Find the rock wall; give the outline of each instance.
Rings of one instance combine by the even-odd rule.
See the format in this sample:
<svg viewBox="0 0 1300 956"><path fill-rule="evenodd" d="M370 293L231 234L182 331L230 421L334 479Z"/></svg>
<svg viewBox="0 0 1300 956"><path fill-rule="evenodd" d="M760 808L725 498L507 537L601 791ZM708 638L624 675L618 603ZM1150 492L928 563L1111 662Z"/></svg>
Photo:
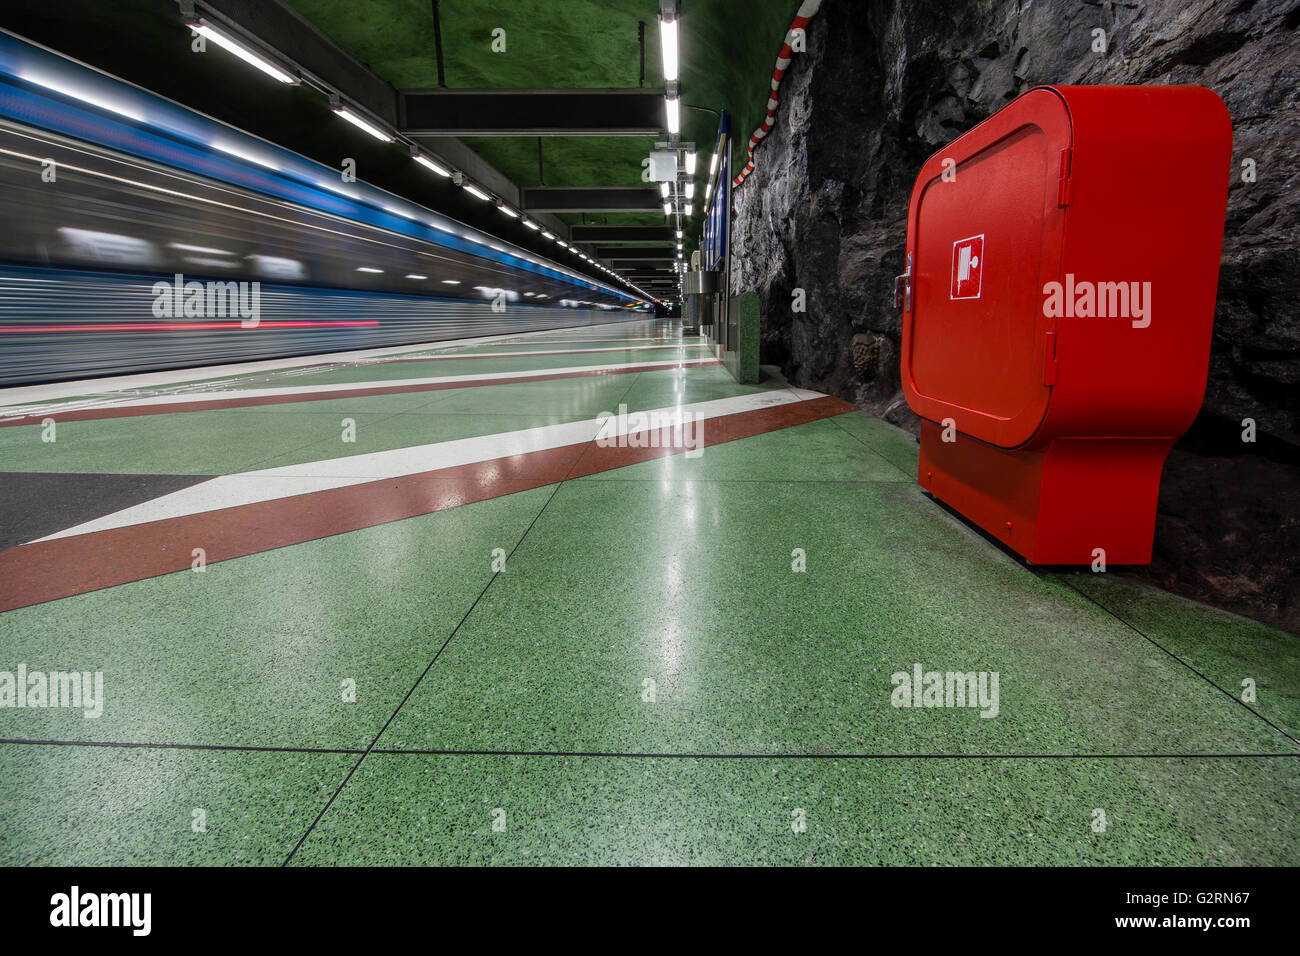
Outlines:
<svg viewBox="0 0 1300 956"><path fill-rule="evenodd" d="M1025 91L1039 84L1202 84L1215 90L1228 106L1234 125L1234 170L1224 170L1231 180L1208 390L1201 415L1165 468L1151 577L1168 587L1295 630L1300 628L1300 442L1296 400L1300 368L1300 205L1294 156L1300 134L1300 0L1118 0L1094 3L1077 0L825 0L782 84L776 128L757 149L756 170L737 194L733 291L758 291L764 315L762 362L779 366L793 383L837 395L915 431L916 424L899 391L899 316L892 303L893 277L902 271L908 196L923 159ZM1259 439L1252 445L1241 441L1242 419L1256 419ZM1106 31L1107 51L1093 52L1095 28ZM804 289L807 311L793 312L794 289ZM1254 160L1255 182L1242 182L1241 163ZM1147 174L1155 176L1170 157L1152 156Z"/></svg>

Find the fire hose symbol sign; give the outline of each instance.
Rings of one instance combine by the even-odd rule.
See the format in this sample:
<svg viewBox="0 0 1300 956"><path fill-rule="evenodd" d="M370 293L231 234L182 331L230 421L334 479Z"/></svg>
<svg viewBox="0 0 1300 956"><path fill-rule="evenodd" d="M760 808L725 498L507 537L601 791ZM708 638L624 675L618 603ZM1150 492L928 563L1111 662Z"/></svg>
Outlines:
<svg viewBox="0 0 1300 956"><path fill-rule="evenodd" d="M950 295L950 299L979 299L981 294L982 276L984 256L983 252L984 234L956 241L953 246L953 262Z"/></svg>

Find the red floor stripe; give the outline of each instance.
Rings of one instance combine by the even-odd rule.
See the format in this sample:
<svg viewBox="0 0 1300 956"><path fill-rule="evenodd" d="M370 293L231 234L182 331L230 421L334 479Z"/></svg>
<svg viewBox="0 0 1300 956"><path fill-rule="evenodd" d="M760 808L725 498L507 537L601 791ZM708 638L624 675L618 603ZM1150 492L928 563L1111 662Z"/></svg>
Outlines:
<svg viewBox="0 0 1300 956"><path fill-rule="evenodd" d="M0 552L0 611L11 610L191 568L192 549L202 547L210 564L434 512L683 452L683 448L601 447L589 442L292 497L21 546ZM702 445L711 446L852 411L853 406L837 398L826 397L705 420Z"/></svg>
<svg viewBox="0 0 1300 956"><path fill-rule="evenodd" d="M541 374L515 377L401 386L378 386L333 392L305 392L272 396L257 396L156 405L78 409L66 412L38 412L19 418L0 422L0 427L38 424L51 417L57 422L71 422L213 410L372 396L535 382L651 371L668 371L678 368L701 368L720 365L719 360L698 362L688 366L658 366L644 365L554 374Z"/></svg>
<svg viewBox="0 0 1300 956"><path fill-rule="evenodd" d="M538 358L543 356L522 351L517 354L499 352L488 354L454 354L430 356L402 356L389 359L369 360L365 365L376 365L406 362L447 361L471 359L501 359L514 357L529 358ZM619 351L633 351L666 350L679 348L675 345L653 346L633 346L623 349L581 349L545 351L543 355L600 354L611 355ZM706 346L701 344L681 346L685 348L701 348Z"/></svg>

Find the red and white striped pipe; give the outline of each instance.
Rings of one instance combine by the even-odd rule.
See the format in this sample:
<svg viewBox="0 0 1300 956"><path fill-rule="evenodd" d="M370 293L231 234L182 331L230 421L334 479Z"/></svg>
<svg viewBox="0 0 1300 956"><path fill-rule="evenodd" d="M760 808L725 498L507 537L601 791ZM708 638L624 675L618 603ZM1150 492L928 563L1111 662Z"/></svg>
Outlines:
<svg viewBox="0 0 1300 956"><path fill-rule="evenodd" d="M811 19L819 10L822 0L803 0L786 35L785 41L778 56L772 76L771 90L764 122L750 137L747 150L747 163L732 183L737 188L754 169L754 151L759 142L768 135L775 123L775 110L778 104L777 96L778 88L791 61L792 47L795 31L803 31Z"/></svg>

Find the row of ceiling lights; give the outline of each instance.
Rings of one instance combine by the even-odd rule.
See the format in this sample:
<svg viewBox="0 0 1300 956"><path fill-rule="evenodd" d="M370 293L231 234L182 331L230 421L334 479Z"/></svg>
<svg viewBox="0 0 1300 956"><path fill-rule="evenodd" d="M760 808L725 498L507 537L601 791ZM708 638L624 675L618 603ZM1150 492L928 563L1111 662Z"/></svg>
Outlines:
<svg viewBox="0 0 1300 956"><path fill-rule="evenodd" d="M678 17L675 12L670 16L661 14L659 19L664 76L666 83L665 109L669 133L675 136L680 132L680 99L678 90L679 70ZM675 183L668 181L662 182L660 188L664 214L669 217L678 209L676 236L676 273L684 272L681 213L688 217L692 216L695 185L690 178L695 174L697 161L695 149L691 147L685 153L685 169L687 178L680 197L674 194ZM704 204L707 208L720 159L721 142L711 158L708 179L704 196Z"/></svg>
<svg viewBox="0 0 1300 956"><path fill-rule="evenodd" d="M265 57L214 27L201 17L187 18L187 24L191 30L280 82L296 85L300 80ZM440 176L451 179L469 194L482 201L495 202L498 209L512 218L521 219L521 213L472 182L461 173L445 166L419 150L416 145L409 143L413 160ZM649 300L654 297L608 267L572 246L527 217L522 217L524 225L577 256L585 262ZM346 121L381 142L393 142L399 138L345 105L338 94L328 92L332 111ZM676 75L675 21L672 58Z"/></svg>
<svg viewBox="0 0 1300 956"><path fill-rule="evenodd" d="M678 41L679 19L674 9L672 15L666 16L661 13L659 19L663 74L666 85L665 108L668 132L674 139L681 131L681 107L678 87L679 77L679 45ZM663 210L665 216L673 216L676 210L676 272L680 267L683 257L683 240L682 221L683 213L688 218L693 214L694 182L690 179L695 173L697 158L694 148L685 150L684 164L687 177L680 200L675 194L676 181L665 181L660 184L661 197L665 200Z"/></svg>

